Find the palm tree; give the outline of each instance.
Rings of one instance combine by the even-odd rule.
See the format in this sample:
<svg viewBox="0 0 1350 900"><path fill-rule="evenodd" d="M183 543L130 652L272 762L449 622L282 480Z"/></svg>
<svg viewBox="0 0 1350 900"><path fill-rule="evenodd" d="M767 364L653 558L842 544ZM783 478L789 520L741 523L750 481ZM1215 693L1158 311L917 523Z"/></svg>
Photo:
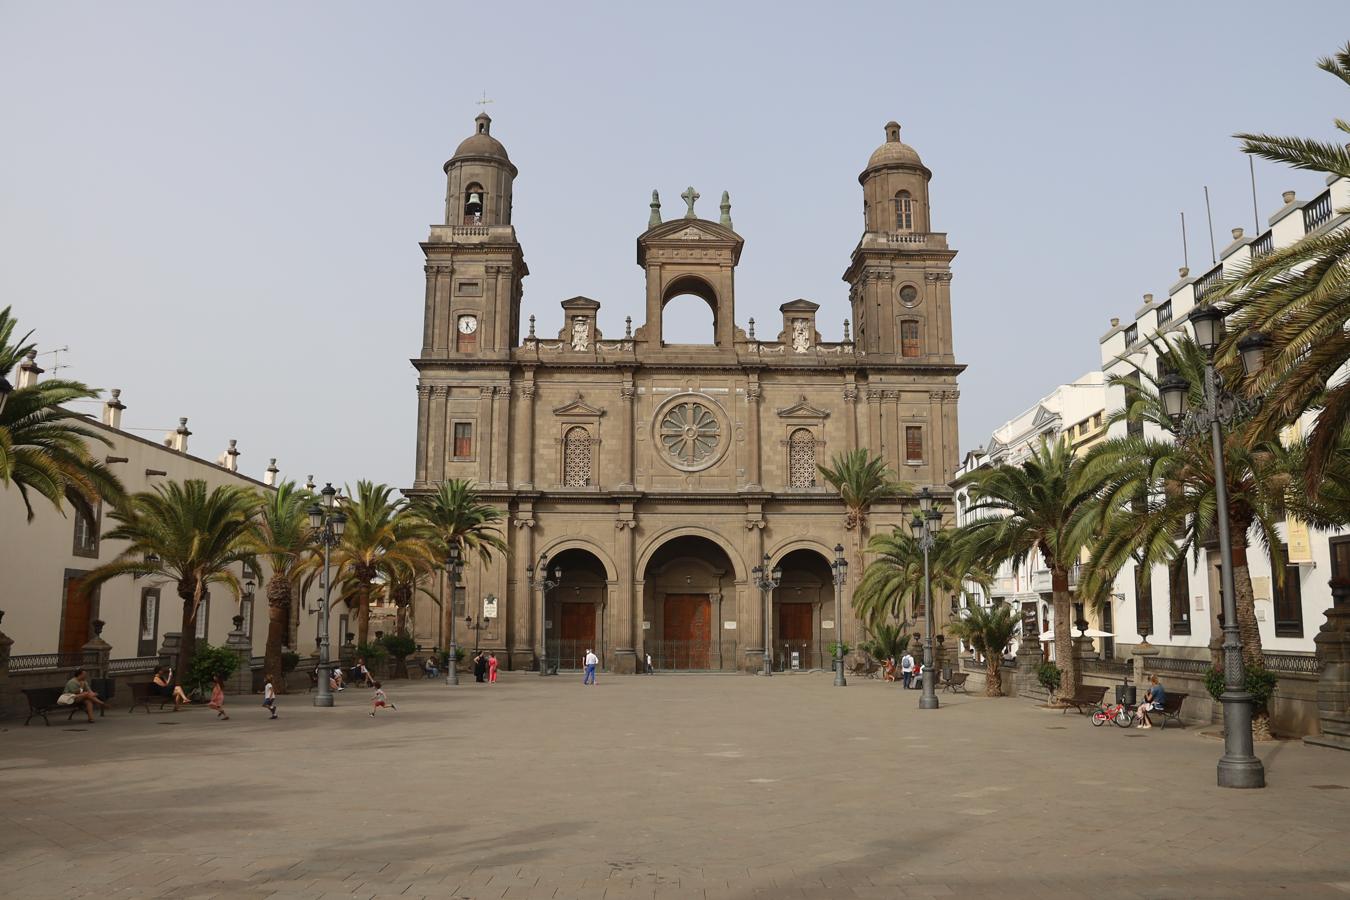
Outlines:
<svg viewBox="0 0 1350 900"><path fill-rule="evenodd" d="M1231 307L1226 323L1228 335L1220 351L1221 358L1235 359L1237 342L1253 330L1266 334L1274 345L1263 370L1247 384L1252 393L1265 399L1253 422L1265 435L1297 420L1308 410L1320 411L1310 431L1304 480L1308 493L1316 494L1327 480L1323 477L1342 429L1350 422L1350 379L1331 379L1350 362L1350 344L1344 329L1350 318L1350 229L1339 228L1324 234L1312 234L1288 247L1261 256L1227 280L1209 301ZM1350 178L1350 149L1336 142L1239 132L1243 152L1297 168ZM1349 43L1334 56L1318 60L1318 67L1350 85L1350 47ZM1350 125L1338 118L1335 125L1342 131L1350 131Z"/></svg>
<svg viewBox="0 0 1350 900"><path fill-rule="evenodd" d="M990 513L965 525L975 558L984 559L990 568L1006 559L1023 566L1038 552L1051 573L1056 659L1064 673L1060 693L1069 697L1076 691L1079 675L1071 644L1069 573L1095 537L1100 515L1098 492L1106 481L1073 455L1065 440L1042 441L1020 465L1002 464L972 471L957 483L970 486L971 514Z"/></svg>
<svg viewBox="0 0 1350 900"><path fill-rule="evenodd" d="M891 532L874 535L867 544L867 552L872 557L852 598L853 611L866 623L877 623L892 617L908 622L911 614L918 614L923 599L923 552L907 528L895 527ZM960 531L944 528L934 534L934 546L930 553L931 596L935 597L972 596L966 583L981 585L987 590L992 582L992 576L986 568L971 557L968 544Z"/></svg>
<svg viewBox="0 0 1350 900"><path fill-rule="evenodd" d="M500 531L499 524L503 518L501 510L483 502L471 481L452 479L441 483L434 493L416 495L410 502L409 511L427 530L436 542L440 558L444 560L451 545L458 545L462 559L467 560L470 555L477 555L483 564L490 562L494 553L507 553L507 545ZM454 616L454 600L452 595L450 604L444 604L446 635L450 633L449 619Z"/></svg>
<svg viewBox="0 0 1350 900"><path fill-rule="evenodd" d="M1013 606L1005 604L991 607L975 605L967 607L963 616L948 624L951 632L985 657L986 665L986 697L1002 696L1001 668L1004 649L1015 633L1019 620Z"/></svg>
<svg viewBox="0 0 1350 900"><path fill-rule="evenodd" d="M872 457L866 448L835 454L829 466L817 465L820 474L840 495L846 510L845 525L847 529L865 529L870 508L876 503L902 496L909 491L907 486L899 481L880 457Z"/></svg>
<svg viewBox="0 0 1350 900"><path fill-rule="evenodd" d="M863 646L865 650L878 660L898 659L903 653L910 639L907 629L910 622L904 620L896 622L874 622L865 627L872 639Z"/></svg>
<svg viewBox="0 0 1350 900"><path fill-rule="evenodd" d="M253 490L238 486L220 486L209 490L204 480L191 479L156 486L154 490L135 493L113 508L109 516L118 524L104 536L109 539L126 541L129 545L111 562L99 567L82 579L81 590L88 591L116 577L129 574L159 576L175 582L182 609L178 671L185 674L195 652L196 614L211 585L224 584L239 598L243 587L231 567L242 562L255 567L259 545L253 517L259 502Z"/></svg>
<svg viewBox="0 0 1350 900"><path fill-rule="evenodd" d="M35 516L30 492L38 494L60 510L71 493L93 505L102 499L116 502L125 492L119 480L90 450L91 445L112 445L105 436L81 423L83 416L62 407L71 401L98 398L99 392L77 381L50 379L11 391L0 405L0 484L17 487L31 523ZM17 324L9 306L0 311L0 380L8 387L10 374L22 358L34 350L30 332L15 340L14 335Z"/></svg>
<svg viewBox="0 0 1350 900"><path fill-rule="evenodd" d="M344 582L342 595L357 603L357 626L358 644L368 644L370 606L374 590L373 585L384 557L391 554L398 556L408 551L400 542L400 522L405 513L406 500L393 497L394 489L387 485L362 480L357 483L357 493L342 500L342 510L347 516L347 523L340 543L333 554L337 581Z"/></svg>
<svg viewBox="0 0 1350 900"><path fill-rule="evenodd" d="M262 497L255 516L259 552L268 560L271 571L266 590L268 602L269 620L265 652L265 672L273 674L278 691L285 692L285 683L281 676L281 656L292 614L295 590L303 578L321 564L321 558L315 555L313 532L309 525L307 511L314 498L312 493L288 480Z"/></svg>

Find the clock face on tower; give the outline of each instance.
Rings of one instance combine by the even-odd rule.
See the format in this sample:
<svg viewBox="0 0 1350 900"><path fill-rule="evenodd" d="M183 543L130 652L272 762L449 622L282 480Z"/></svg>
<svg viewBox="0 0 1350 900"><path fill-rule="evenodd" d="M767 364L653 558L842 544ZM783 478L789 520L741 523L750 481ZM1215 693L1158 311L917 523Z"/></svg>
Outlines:
<svg viewBox="0 0 1350 900"><path fill-rule="evenodd" d="M458 318L458 329L460 333L468 335L476 332L478 325L476 317L471 315L465 315Z"/></svg>

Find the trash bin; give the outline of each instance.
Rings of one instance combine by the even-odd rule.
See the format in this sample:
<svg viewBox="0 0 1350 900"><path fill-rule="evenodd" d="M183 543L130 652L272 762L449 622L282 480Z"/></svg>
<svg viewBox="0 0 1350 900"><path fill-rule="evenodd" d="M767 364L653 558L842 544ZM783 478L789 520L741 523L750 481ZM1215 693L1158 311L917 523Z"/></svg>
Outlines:
<svg viewBox="0 0 1350 900"><path fill-rule="evenodd" d="M1137 705L1137 688L1133 685L1120 685L1115 688L1116 703L1131 706Z"/></svg>

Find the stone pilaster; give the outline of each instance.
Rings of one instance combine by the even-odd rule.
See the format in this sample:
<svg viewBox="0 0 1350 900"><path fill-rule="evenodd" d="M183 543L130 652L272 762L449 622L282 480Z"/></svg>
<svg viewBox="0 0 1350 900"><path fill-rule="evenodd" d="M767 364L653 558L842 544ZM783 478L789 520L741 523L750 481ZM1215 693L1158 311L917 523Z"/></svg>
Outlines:
<svg viewBox="0 0 1350 900"><path fill-rule="evenodd" d="M858 390L854 378L854 373L846 373L846 381L843 389L844 409L844 416L846 427L846 450L850 452L857 449L858 443L857 410L856 405Z"/></svg>
<svg viewBox="0 0 1350 900"><path fill-rule="evenodd" d="M609 585L613 593L609 599L610 632L613 645L612 671L621 674L634 674L638 671L634 632L634 580L632 572L634 564L636 522L632 501L622 501L615 524L617 532L617 583Z"/></svg>
<svg viewBox="0 0 1350 900"><path fill-rule="evenodd" d="M753 490L761 489L761 468L762 458L760 414L761 386L756 372L750 372L746 391L748 436L747 444L746 477L746 488Z"/></svg>
<svg viewBox="0 0 1350 900"><path fill-rule="evenodd" d="M533 378L533 370L526 372L526 379L521 389L523 417L523 444L520 452L513 455L522 460L523 468L520 487L527 490L533 489L535 448L534 444L535 424L535 403L536 387Z"/></svg>
<svg viewBox="0 0 1350 900"><path fill-rule="evenodd" d="M1304 737L1306 743L1350 751L1350 582L1332 581L1333 605L1326 613L1326 620L1314 639L1320 671L1317 693L1320 735Z"/></svg>
<svg viewBox="0 0 1350 900"><path fill-rule="evenodd" d="M112 647L101 636L105 623L101 620L96 620L91 624L95 633L93 638L82 646L90 678L103 678L107 676L109 669L109 661Z"/></svg>
<svg viewBox="0 0 1350 900"><path fill-rule="evenodd" d="M523 569L536 563L533 530L535 523L532 499L522 500L512 523L511 538L513 545L512 564L515 568L517 591L510 604L511 608L513 635L509 650L509 665L512 670L529 670L535 666L537 657L538 603L538 590L531 591Z"/></svg>
<svg viewBox="0 0 1350 900"><path fill-rule="evenodd" d="M635 412L636 392L631 371L625 371L620 391L622 411L621 417L623 432L621 436L623 461L621 489L633 489L635 484Z"/></svg>
<svg viewBox="0 0 1350 900"><path fill-rule="evenodd" d="M233 628L228 634L225 647L238 658L238 664L233 675L226 683L226 687L229 692L239 694L249 694L252 690L252 672L251 668L252 648L251 640L244 632L242 616L236 615L233 619Z"/></svg>
<svg viewBox="0 0 1350 900"><path fill-rule="evenodd" d="M740 650L741 666L747 672L761 671L764 651L764 595L755 583L753 573L746 572L746 582L737 585L740 597L737 627L737 643ZM763 531L766 525L761 501L752 501L747 504L746 516L747 540L746 565L752 568L762 563L764 552L764 542ZM721 622L716 627L723 627Z"/></svg>

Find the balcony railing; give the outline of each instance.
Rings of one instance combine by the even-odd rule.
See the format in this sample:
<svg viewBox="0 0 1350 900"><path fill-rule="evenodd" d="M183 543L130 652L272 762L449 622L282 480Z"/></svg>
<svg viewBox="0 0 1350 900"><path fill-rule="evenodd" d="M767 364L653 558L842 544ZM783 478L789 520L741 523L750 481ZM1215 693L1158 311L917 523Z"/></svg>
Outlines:
<svg viewBox="0 0 1350 900"><path fill-rule="evenodd" d="M81 650L72 652L59 653L12 655L9 659L9 673L14 674L29 672L44 672L76 669L81 667L90 668L98 665L98 652Z"/></svg>
<svg viewBox="0 0 1350 900"><path fill-rule="evenodd" d="M1218 265L1202 276L1195 283L1195 295L1198 302L1203 300L1207 295L1218 287L1222 281L1223 273L1222 265Z"/></svg>
<svg viewBox="0 0 1350 900"><path fill-rule="evenodd" d="M1169 299L1157 307L1157 325L1161 326L1171 321L1173 317L1172 301Z"/></svg>
<svg viewBox="0 0 1350 900"><path fill-rule="evenodd" d="M1313 231L1331 219L1332 213L1331 193L1327 190L1302 209L1303 214L1305 233Z"/></svg>
<svg viewBox="0 0 1350 900"><path fill-rule="evenodd" d="M1271 231L1267 231L1256 239L1251 246L1252 258L1260 258L1273 252L1273 235Z"/></svg>

